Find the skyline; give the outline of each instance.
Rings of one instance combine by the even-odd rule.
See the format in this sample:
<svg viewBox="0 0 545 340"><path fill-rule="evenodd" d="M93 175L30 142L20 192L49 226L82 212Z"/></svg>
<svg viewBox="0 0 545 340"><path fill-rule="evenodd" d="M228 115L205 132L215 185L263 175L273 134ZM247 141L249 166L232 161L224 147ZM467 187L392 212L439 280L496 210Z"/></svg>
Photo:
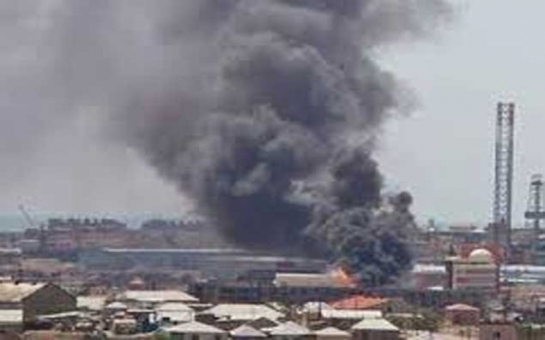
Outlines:
<svg viewBox="0 0 545 340"><path fill-rule="evenodd" d="M540 79L545 79L545 61L540 60L539 38L531 35L543 27L538 14L545 9L545 5L526 0L514 2L507 0L464 0L457 3L459 13L454 21L434 34L432 38L390 47L381 52L384 67L391 71L416 93L420 105L412 115L389 122L379 147L378 159L387 179L386 187L401 190L408 189L415 197L414 212L421 223L434 217L438 222L487 224L490 220L492 208L493 159L495 107L497 101L516 101L517 109L513 225L520 226L525 205L530 175L545 170L545 160L540 155L539 144L545 141L539 126L545 126L544 107L539 95ZM174 213L187 204L171 185L165 183L131 151L102 141L95 119L83 114L77 122L62 122L53 135L46 138L39 156L13 165L5 164L0 197L0 211L16 211L18 203L39 211L97 211ZM520 60L514 74L512 62ZM72 164L69 169L62 164L68 160Z"/></svg>

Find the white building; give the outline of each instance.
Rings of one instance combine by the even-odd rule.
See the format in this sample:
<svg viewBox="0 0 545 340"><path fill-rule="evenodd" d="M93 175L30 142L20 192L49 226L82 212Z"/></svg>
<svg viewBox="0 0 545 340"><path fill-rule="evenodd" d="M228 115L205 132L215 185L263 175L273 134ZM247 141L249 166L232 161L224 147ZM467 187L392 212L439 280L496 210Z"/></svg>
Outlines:
<svg viewBox="0 0 545 340"><path fill-rule="evenodd" d="M268 306L261 304L219 304L201 313L204 314L211 314L217 319L223 320L240 321L249 321L264 318L275 321L285 316L284 314Z"/></svg>
<svg viewBox="0 0 545 340"><path fill-rule="evenodd" d="M145 290L129 290L117 295L116 300L125 303L131 308L152 308L158 305L166 303L194 303L199 302L197 298L180 290L161 290L157 291Z"/></svg>
<svg viewBox="0 0 545 340"><path fill-rule="evenodd" d="M497 290L499 279L499 269L492 254L487 249L476 249L471 252L467 258L456 257L452 257L447 260L447 272L449 284L449 288L454 289L468 289Z"/></svg>

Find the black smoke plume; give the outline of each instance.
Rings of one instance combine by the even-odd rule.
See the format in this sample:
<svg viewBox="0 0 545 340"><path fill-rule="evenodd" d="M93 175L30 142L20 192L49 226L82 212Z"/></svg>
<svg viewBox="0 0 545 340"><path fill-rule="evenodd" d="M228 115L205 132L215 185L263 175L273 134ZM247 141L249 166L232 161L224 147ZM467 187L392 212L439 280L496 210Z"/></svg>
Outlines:
<svg viewBox="0 0 545 340"><path fill-rule="evenodd" d="M413 222L409 209L412 198L406 193L385 199L382 190L383 180L372 152L383 123L403 106L403 92L392 75L379 67L375 57L380 48L393 41L410 39L432 30L450 11L444 0L65 0L43 1L49 5L42 36L50 86L69 99L67 107L97 107L107 127L117 140L135 149L165 178L191 199L203 213L214 220L226 237L244 247L279 253L311 253L329 257L368 284L386 283L411 264L407 244L407 228ZM34 2L22 1L29 6Z"/></svg>
<svg viewBox="0 0 545 340"><path fill-rule="evenodd" d="M393 39L407 37L425 30L436 15L445 14L448 8L442 1L324 0L218 1L193 2L195 17L201 18L191 25L177 18L175 11L162 36L166 42L182 49L194 38L196 49L207 53L188 64L197 70L185 79L150 98L147 91L124 112L141 124L139 130L128 131L144 155L167 178L178 185L181 191L190 195L205 214L212 217L227 237L242 246L262 250L288 253L305 251L327 255L367 284L384 284L410 265L411 258L407 243L407 228L413 224L408 208L412 200L407 193L385 200L381 193L383 179L371 154L380 126L401 104L400 90L393 76L380 68L374 58L376 48Z"/></svg>

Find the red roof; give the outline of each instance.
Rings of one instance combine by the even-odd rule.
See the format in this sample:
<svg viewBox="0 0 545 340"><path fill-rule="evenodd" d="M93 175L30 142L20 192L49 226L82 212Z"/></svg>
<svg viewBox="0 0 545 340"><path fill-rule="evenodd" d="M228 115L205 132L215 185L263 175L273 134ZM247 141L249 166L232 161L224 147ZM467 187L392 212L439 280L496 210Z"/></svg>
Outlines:
<svg viewBox="0 0 545 340"><path fill-rule="evenodd" d="M388 301L388 299L381 298L377 297L372 297L360 295L356 295L358 296L353 296L342 300L336 301L330 305L336 309L361 310L373 309L380 306Z"/></svg>

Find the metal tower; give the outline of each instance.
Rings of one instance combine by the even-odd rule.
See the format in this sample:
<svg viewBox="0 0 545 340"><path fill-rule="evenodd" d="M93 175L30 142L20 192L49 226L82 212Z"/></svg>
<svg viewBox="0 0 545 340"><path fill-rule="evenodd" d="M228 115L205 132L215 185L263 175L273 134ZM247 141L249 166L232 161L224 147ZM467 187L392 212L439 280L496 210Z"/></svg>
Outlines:
<svg viewBox="0 0 545 340"><path fill-rule="evenodd" d="M496 239L497 242L503 245L509 250L511 243L511 230L512 196L513 163L514 149L514 128L515 104L511 102L507 103L501 101L497 106L496 136L495 153L495 176L493 216Z"/></svg>
<svg viewBox="0 0 545 340"><path fill-rule="evenodd" d="M525 215L527 222L531 222L534 232L535 240L537 241L539 237L541 228L541 220L545 220L545 212L544 208L545 190L544 183L542 175L536 174L531 177L528 201L528 206Z"/></svg>

